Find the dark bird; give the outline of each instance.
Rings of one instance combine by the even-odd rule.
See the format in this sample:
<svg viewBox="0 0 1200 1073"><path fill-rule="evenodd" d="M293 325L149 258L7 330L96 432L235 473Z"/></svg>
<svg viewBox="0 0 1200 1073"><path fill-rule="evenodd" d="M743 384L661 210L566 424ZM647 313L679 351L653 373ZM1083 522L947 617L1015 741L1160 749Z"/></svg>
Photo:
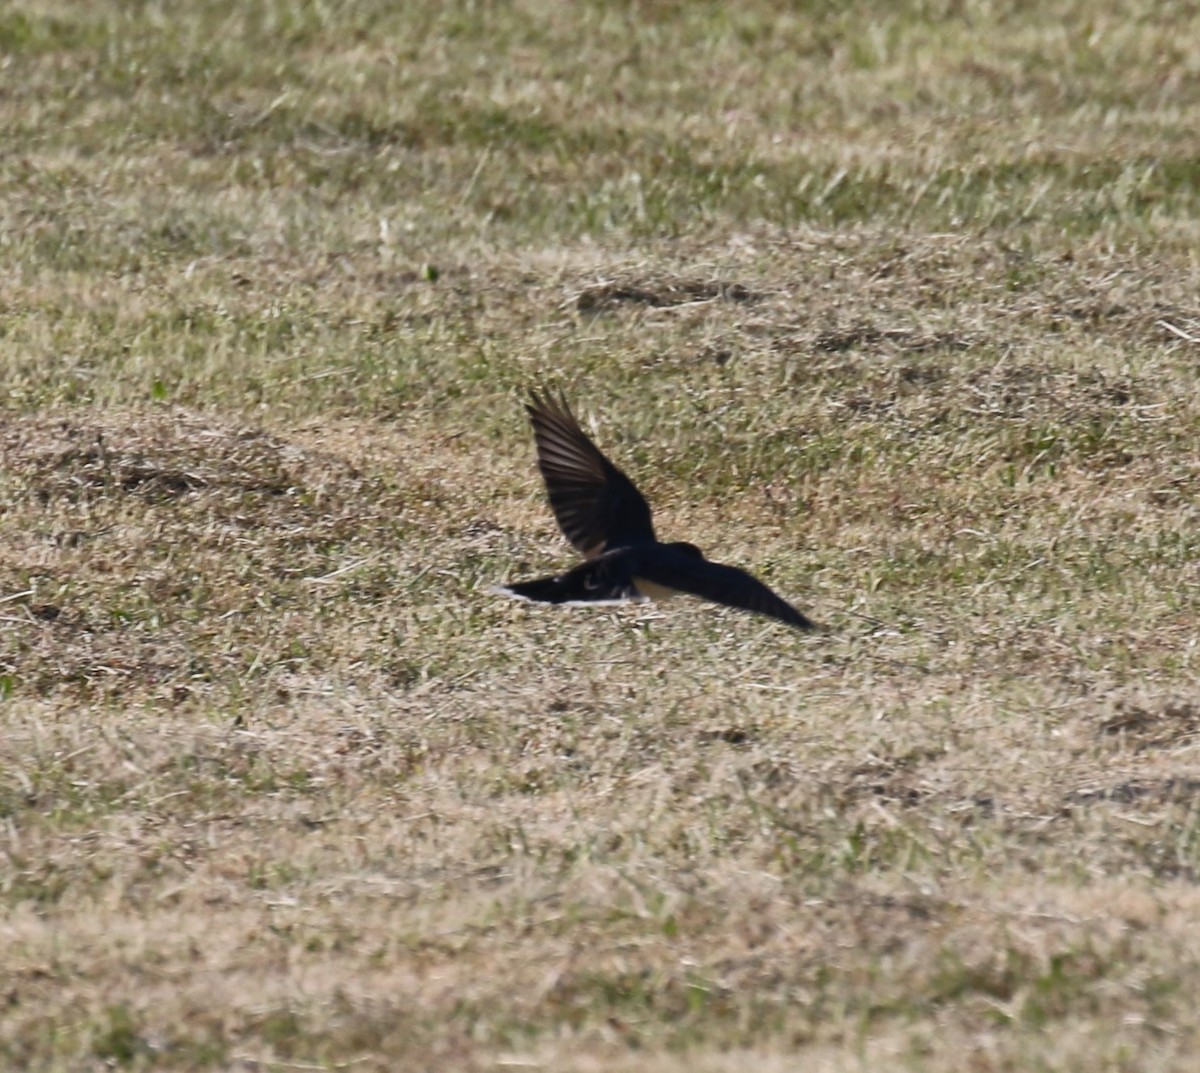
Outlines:
<svg viewBox="0 0 1200 1073"><path fill-rule="evenodd" d="M661 543L655 535L649 505L632 481L605 457L579 426L561 393L558 399L532 392L526 407L535 435L539 468L546 485L549 501L562 532L587 561L564 574L496 587L491 591L529 601L559 604L592 604L663 598L680 592L732 607L772 617L800 629L813 629L812 622L753 576L741 569L708 561L699 548L688 542Z"/></svg>

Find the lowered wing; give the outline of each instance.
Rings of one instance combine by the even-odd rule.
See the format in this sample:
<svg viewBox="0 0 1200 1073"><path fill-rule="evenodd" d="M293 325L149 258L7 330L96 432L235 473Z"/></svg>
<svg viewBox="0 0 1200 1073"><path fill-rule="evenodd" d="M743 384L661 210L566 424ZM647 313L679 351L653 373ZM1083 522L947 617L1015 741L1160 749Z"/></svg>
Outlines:
<svg viewBox="0 0 1200 1073"><path fill-rule="evenodd" d="M762 582L743 570L703 559L672 555L646 557L638 566L636 573L638 579L724 605L771 617L800 629L811 629L815 626L808 618L781 598Z"/></svg>

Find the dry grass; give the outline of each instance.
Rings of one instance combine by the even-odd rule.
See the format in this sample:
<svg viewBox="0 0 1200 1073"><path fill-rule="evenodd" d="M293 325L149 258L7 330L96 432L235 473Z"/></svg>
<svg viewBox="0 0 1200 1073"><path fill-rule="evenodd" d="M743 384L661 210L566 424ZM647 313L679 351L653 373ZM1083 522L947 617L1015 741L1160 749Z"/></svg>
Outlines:
<svg viewBox="0 0 1200 1073"><path fill-rule="evenodd" d="M1200 1046L1200 716L1196 663L1200 463L1197 20L1188 3L797 5L335 5L259 0L229 6L39 2L0 15L0 295L0 1065L41 1070L149 1069L958 1070L1188 1071ZM752 567L832 630L815 638L695 603L570 614L494 601L487 584L571 561L543 502L515 392L543 378L562 381L606 448L647 489L663 534Z"/></svg>

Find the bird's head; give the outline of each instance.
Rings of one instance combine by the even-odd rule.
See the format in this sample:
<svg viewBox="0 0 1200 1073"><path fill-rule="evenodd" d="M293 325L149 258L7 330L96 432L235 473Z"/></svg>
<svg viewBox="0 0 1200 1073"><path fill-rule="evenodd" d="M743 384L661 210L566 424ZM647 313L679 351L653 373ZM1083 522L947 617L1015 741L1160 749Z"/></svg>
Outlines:
<svg viewBox="0 0 1200 1073"><path fill-rule="evenodd" d="M686 542L673 542L667 546L689 556L704 560L704 554L696 545Z"/></svg>

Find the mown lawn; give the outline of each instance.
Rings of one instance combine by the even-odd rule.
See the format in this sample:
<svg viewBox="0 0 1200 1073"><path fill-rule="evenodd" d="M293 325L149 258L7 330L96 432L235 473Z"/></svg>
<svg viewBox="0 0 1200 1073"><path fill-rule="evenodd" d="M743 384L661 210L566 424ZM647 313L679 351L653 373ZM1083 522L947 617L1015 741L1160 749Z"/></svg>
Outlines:
<svg viewBox="0 0 1200 1073"><path fill-rule="evenodd" d="M1196 614L1200 575L1200 12L1187 2L612 3L31 2L0 10L0 1067L36 1070L419 1070L1192 1071L1200 1044L1200 732ZM528 607L489 596L488 585L573 563L543 498L520 396L540 383L562 385L598 442L647 492L662 534L754 571L829 629L814 636L692 601L594 610Z"/></svg>

